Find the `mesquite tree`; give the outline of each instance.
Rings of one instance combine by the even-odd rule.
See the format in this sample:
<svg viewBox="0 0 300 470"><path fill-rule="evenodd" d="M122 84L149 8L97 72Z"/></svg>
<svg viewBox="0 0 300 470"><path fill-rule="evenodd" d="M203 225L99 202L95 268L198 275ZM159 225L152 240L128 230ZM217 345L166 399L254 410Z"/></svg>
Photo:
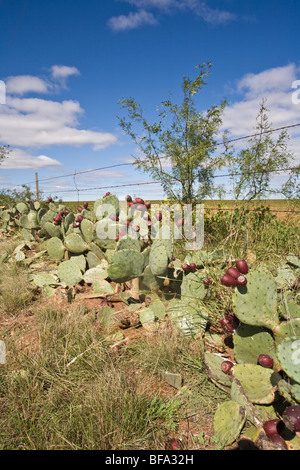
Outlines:
<svg viewBox="0 0 300 470"><path fill-rule="evenodd" d="M122 109L126 109L129 120L118 117L120 125L124 132L131 137L141 152L142 157L134 157L136 166L141 170L149 174L156 181L160 181L167 197L173 200L180 200L186 203L192 203L194 199L201 200L206 196L212 195L213 187L212 179L214 170L219 166L220 160L213 157L216 146L218 132L222 122L222 113L227 104L225 100L219 105L213 106L203 112L197 111L195 100L197 94L206 83L206 79L210 73L211 63L196 66L199 72L195 79L184 76L182 84L183 99L180 105L173 103L172 99L162 101L158 109L159 121L151 124L145 117L143 110L140 104L136 102L134 98L123 98L120 102Z"/></svg>

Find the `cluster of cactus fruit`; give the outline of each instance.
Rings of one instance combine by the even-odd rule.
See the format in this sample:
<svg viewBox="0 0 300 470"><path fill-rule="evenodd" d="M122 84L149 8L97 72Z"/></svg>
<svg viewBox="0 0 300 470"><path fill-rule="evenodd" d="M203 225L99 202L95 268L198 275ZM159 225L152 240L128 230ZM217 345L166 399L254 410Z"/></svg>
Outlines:
<svg viewBox="0 0 300 470"><path fill-rule="evenodd" d="M209 372L214 382L228 391L230 398L220 405L215 413L214 424L217 441L224 446L231 444L239 437L247 420L254 426L242 436L249 439L257 448L300 449L300 437L296 434L300 429L300 308L291 297L293 292L285 292L278 287L272 274L266 271L249 271L247 263L243 260L237 264L237 270L247 276L247 282L241 285L227 282L227 277L220 282L234 287L232 302L233 312L226 315L221 321L224 330L232 335L234 361L229 360L210 352L205 353L205 361ZM225 275L231 275L234 280L238 274L230 267ZM280 304L283 297L285 310Z"/></svg>

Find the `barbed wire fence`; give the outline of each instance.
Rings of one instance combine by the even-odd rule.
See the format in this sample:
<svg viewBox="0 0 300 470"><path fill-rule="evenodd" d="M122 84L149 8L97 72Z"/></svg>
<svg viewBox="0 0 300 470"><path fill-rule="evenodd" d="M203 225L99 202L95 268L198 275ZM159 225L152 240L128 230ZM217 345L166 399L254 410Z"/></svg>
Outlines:
<svg viewBox="0 0 300 470"><path fill-rule="evenodd" d="M110 170L118 168L136 165L136 162L126 162L80 171L75 171L72 173L58 175L51 177L38 179L38 184L71 177L73 179L74 189L62 189L56 188L51 190L62 195L76 192L78 201L80 200L80 193L84 193L86 196L89 192L101 190L125 188L154 185L163 183L160 181L145 181L125 183L114 185L87 187L80 188L76 179L78 176L101 171ZM247 176L265 173L286 173L295 170L300 170L300 165L294 167L282 168L271 170L258 171L238 173L230 172L232 173L216 174L210 176L214 179L223 178L231 178L237 176ZM299 123L273 128L257 133L250 134L240 137L226 140L226 144L230 144L262 135L293 128L299 127L300 123ZM271 212L278 213L291 213L296 214L300 213L300 210L273 210L272 208ZM227 211L236 210L231 208L211 207L206 208L212 211ZM212 147L225 146L225 141L213 143ZM39 193L44 194L48 193L49 189L44 188L39 188ZM36 183L36 179L22 184L22 186L27 186ZM150 158L140 159L140 163L145 163L151 160ZM161 155L159 159L166 159L170 157L168 156Z"/></svg>

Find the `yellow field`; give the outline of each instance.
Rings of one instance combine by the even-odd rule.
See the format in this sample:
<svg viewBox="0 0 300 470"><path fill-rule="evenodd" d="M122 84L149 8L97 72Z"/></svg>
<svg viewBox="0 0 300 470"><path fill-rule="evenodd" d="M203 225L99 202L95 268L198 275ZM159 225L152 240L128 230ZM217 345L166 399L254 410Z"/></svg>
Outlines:
<svg viewBox="0 0 300 470"><path fill-rule="evenodd" d="M269 200L256 200L251 202L250 208L254 210L256 208L265 207L269 207L272 212L277 215L280 219L291 220L300 220L300 200L295 200L291 201L282 199L271 199ZM218 210L227 211L231 211L235 204L235 200L208 200L203 202L204 206L206 210L208 209L213 212ZM79 206L83 204L83 201L79 202L73 201L71 202L66 202L65 205L70 208L74 210ZM156 200L150 202L158 204L160 203L164 203L163 199L160 201ZM93 209L94 201L89 201L89 208ZM243 203L241 200L238 204L239 207L242 207Z"/></svg>

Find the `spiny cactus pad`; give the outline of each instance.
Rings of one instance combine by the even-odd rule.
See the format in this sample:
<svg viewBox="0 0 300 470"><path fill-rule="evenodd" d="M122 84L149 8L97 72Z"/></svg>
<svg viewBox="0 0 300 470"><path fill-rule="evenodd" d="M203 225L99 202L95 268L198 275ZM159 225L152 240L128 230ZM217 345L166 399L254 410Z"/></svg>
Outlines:
<svg viewBox="0 0 300 470"><path fill-rule="evenodd" d="M58 267L58 276L61 282L67 286L71 286L75 284L80 282L82 279L82 273L77 263L71 260L70 260L60 263Z"/></svg>
<svg viewBox="0 0 300 470"><path fill-rule="evenodd" d="M276 350L274 340L270 331L262 327L240 324L233 336L234 352L237 363L251 363L256 364L258 356L261 354L266 354L273 358L276 362Z"/></svg>
<svg viewBox="0 0 300 470"><path fill-rule="evenodd" d="M279 322L279 318L277 310L277 290L275 282L270 274L264 272L252 271L247 276L247 285L245 286L237 287L233 297L233 303L234 313L241 322L254 326L264 326L272 330Z"/></svg>
<svg viewBox="0 0 300 470"><path fill-rule="evenodd" d="M50 237L55 237L62 238L62 232L60 227L55 225L51 222L45 222L44 227Z"/></svg>
<svg viewBox="0 0 300 470"><path fill-rule="evenodd" d="M140 280L140 289L143 291L153 291L153 292L157 291L162 287L163 283L163 279L160 278L153 275L150 266L146 266L144 270L143 275Z"/></svg>
<svg viewBox="0 0 300 470"><path fill-rule="evenodd" d="M142 254L136 250L124 249L115 252L111 257L109 266L108 271L108 275L111 280L119 283L126 282L134 278L141 276L143 272L144 266L144 258Z"/></svg>
<svg viewBox="0 0 300 470"><path fill-rule="evenodd" d="M70 233L72 234L67 235L64 241L65 246L69 252L77 254L81 254L82 253L88 249L88 247L85 242L79 234L75 233Z"/></svg>
<svg viewBox="0 0 300 470"><path fill-rule="evenodd" d="M116 248L117 251L124 249L126 249L137 250L139 253L141 250L141 246L138 240L133 238L127 237L129 238L123 238L118 241Z"/></svg>
<svg viewBox="0 0 300 470"><path fill-rule="evenodd" d="M57 281L54 275L50 273L39 273L34 275L33 275L32 279L35 285L36 285L39 287L43 287L47 285L53 285L57 284Z"/></svg>
<svg viewBox="0 0 300 470"><path fill-rule="evenodd" d="M94 233L95 229L94 230L94 225L91 221L87 219L83 219L80 226L81 233L83 238L86 243L90 243L92 242L94 237Z"/></svg>
<svg viewBox="0 0 300 470"><path fill-rule="evenodd" d="M207 368L209 374L212 379L218 383L219 383L228 387L230 387L232 382L230 376L231 375L226 374L222 371L221 366L224 360L224 358L216 354L208 352L206 352L204 356L204 362Z"/></svg>
<svg viewBox="0 0 300 470"><path fill-rule="evenodd" d="M295 337L299 339L300 341L300 319L298 318L296 319L294 318L288 321L283 321L273 329L273 332L276 345L278 345L283 339L291 337Z"/></svg>
<svg viewBox="0 0 300 470"><path fill-rule="evenodd" d="M94 282L103 280L107 278L108 276L107 268L108 266L107 262L102 261L101 265L99 265L96 267L88 269L84 274L83 278L86 283L89 284L93 284Z"/></svg>
<svg viewBox="0 0 300 470"><path fill-rule="evenodd" d="M86 268L86 259L84 255L82 254L71 254L70 256L70 260L76 263L79 267L82 272L85 272Z"/></svg>
<svg viewBox="0 0 300 470"><path fill-rule="evenodd" d="M47 242L47 251L51 259L56 260L61 260L64 258L65 248L61 240L57 237L52 237L54 238L50 238Z"/></svg>
<svg viewBox="0 0 300 470"><path fill-rule="evenodd" d="M232 369L234 377L239 381L246 395L251 402L259 404L269 404L273 402L275 397L275 391L277 383L281 378L278 374L271 369L265 368L259 365L251 364L237 364Z"/></svg>
<svg viewBox="0 0 300 470"><path fill-rule="evenodd" d="M295 337L293 338L287 338L282 341L277 347L277 356L282 368L288 375L291 378L300 384L300 339Z"/></svg>
<svg viewBox="0 0 300 470"><path fill-rule="evenodd" d="M195 273L191 272L186 275L184 275L181 286L181 297L186 300L195 298L201 300L206 296L207 291L203 282L205 275L200 271Z"/></svg>
<svg viewBox="0 0 300 470"><path fill-rule="evenodd" d="M161 276L165 275L167 270L169 261L167 251L165 246L163 242L159 240L155 240L152 245L149 256L149 264L152 274L156 276Z"/></svg>
<svg viewBox="0 0 300 470"><path fill-rule="evenodd" d="M90 251L90 252L87 253L86 258L88 265L89 268L93 268L101 264L101 259L98 258L94 253Z"/></svg>
<svg viewBox="0 0 300 470"><path fill-rule="evenodd" d="M217 409L215 414L213 423L214 431L214 438L218 443L219 445L223 447L231 444L238 438L246 420L246 414L245 409L241 406L234 400L227 400L220 405Z"/></svg>
<svg viewBox="0 0 300 470"><path fill-rule="evenodd" d="M168 309L171 314L172 323L176 326L182 331L185 336L196 336L201 333L205 330L207 324L208 314L202 306L195 300L180 300L174 299L169 302Z"/></svg>

